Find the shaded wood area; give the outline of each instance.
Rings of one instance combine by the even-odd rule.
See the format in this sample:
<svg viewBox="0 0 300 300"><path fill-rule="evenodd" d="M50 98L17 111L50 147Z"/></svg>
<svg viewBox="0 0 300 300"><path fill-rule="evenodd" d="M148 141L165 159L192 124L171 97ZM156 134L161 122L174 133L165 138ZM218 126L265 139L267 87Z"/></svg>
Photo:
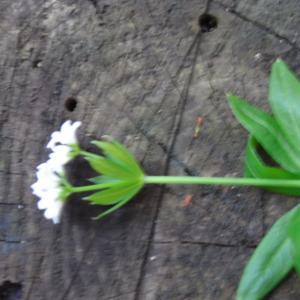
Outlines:
<svg viewBox="0 0 300 300"><path fill-rule="evenodd" d="M128 205L101 222L90 220L102 210L73 198L66 207L61 224L55 226L44 218L29 187L35 180L35 166L47 158L45 147L50 133L55 130L67 119L83 121L80 131L80 142L87 150L91 140L108 134L125 143L140 161L149 175L174 174L232 176L242 175L244 151L247 135L230 112L226 98L226 92L234 92L265 108L267 93L267 80L271 63L280 56L299 74L300 26L300 13L298 0L277 1L271 0L191 0L187 1L103 0L24 0L20 1L2 0L0 4L0 137L0 299L76 299L127 300L184 299L195 300L233 299L242 270L253 250L272 223L282 214L297 203L297 199L276 195L253 188L187 187L148 186ZM268 298L292 300L300 298L300 284L293 274ZM80 159L70 166L79 176L71 180L80 184L89 170ZM204 124L198 138L193 138L196 120L200 116L204 118ZM181 205L186 194L193 194L192 202L187 208ZM199 28L199 16L207 14L202 20L202 28Z"/></svg>

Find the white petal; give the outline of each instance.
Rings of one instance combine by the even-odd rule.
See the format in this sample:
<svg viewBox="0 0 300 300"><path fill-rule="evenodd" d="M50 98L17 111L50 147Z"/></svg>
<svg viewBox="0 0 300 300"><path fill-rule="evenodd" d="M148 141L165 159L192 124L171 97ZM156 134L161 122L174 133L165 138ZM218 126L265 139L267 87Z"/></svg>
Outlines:
<svg viewBox="0 0 300 300"><path fill-rule="evenodd" d="M45 163L41 164L38 166L38 170L36 174L38 180L33 184L31 186L33 193L34 194L39 197L42 198L46 197L57 198L60 192L60 186L59 188L60 182L61 180L59 176L53 169L52 162L51 164L49 160Z"/></svg>
<svg viewBox="0 0 300 300"><path fill-rule="evenodd" d="M38 181L36 182L35 183L31 185L31 189L34 191L32 192L40 190L42 187L41 185Z"/></svg>
<svg viewBox="0 0 300 300"><path fill-rule="evenodd" d="M32 193L37 196L41 198L44 197L45 194L47 194L47 189L46 189L44 184L40 182L37 182L30 187L33 189Z"/></svg>
<svg viewBox="0 0 300 300"><path fill-rule="evenodd" d="M37 175L38 180L37 183L44 188L48 188L53 186L57 186L60 180L59 176L55 173L55 170L52 170L50 169L46 171L38 171L36 175Z"/></svg>
<svg viewBox="0 0 300 300"><path fill-rule="evenodd" d="M32 191L32 194L38 197L42 197L43 196L43 192L39 190L36 190Z"/></svg>
<svg viewBox="0 0 300 300"><path fill-rule="evenodd" d="M68 155L64 154L64 160L62 161L63 160L59 157L62 157L63 153L58 151L54 151L56 152L52 152L49 154L49 158L46 163L48 167L44 168L45 172L43 173L45 176L49 176L49 173L62 173L64 168L64 165L68 159L69 161L70 159ZM53 148L55 149L58 147L67 147L65 146L57 146ZM70 151L65 151L68 152Z"/></svg>
<svg viewBox="0 0 300 300"><path fill-rule="evenodd" d="M50 219L57 217L54 211L48 208L47 208L44 213L45 218Z"/></svg>
<svg viewBox="0 0 300 300"><path fill-rule="evenodd" d="M37 171L38 169L37 173L43 174L41 173L47 173L51 172L52 168L51 170L51 163L49 161L49 160L37 166Z"/></svg>
<svg viewBox="0 0 300 300"><path fill-rule="evenodd" d="M63 161L56 156L51 155L51 157L48 161L49 165L49 169L50 168L52 173L63 173L64 171L64 165L66 162L67 158L66 156L64 161Z"/></svg>
<svg viewBox="0 0 300 300"><path fill-rule="evenodd" d="M53 217L52 220L54 224L56 224L60 223L60 214L59 216Z"/></svg>
<svg viewBox="0 0 300 300"><path fill-rule="evenodd" d="M44 177L45 179L49 177L53 172L49 167L49 165L47 168L43 168L38 170L36 173L36 175L38 179L39 180L43 181Z"/></svg>
<svg viewBox="0 0 300 300"><path fill-rule="evenodd" d="M59 174L64 173L64 164L61 162L54 162L52 167L54 172L59 173Z"/></svg>
<svg viewBox="0 0 300 300"><path fill-rule="evenodd" d="M42 210L47 208L48 206L48 202L46 198L41 198L38 202L37 204L38 208Z"/></svg>
<svg viewBox="0 0 300 300"><path fill-rule="evenodd" d="M48 187L46 188L44 193L42 196L40 201L47 204L46 207L50 207L56 202L59 197L61 190L58 186L54 186L52 187Z"/></svg>
<svg viewBox="0 0 300 300"><path fill-rule="evenodd" d="M59 223L64 203L59 200L60 199L54 199L56 200L51 199L51 200L45 197L40 200L39 200L37 204L39 209L45 209L44 216L48 219L52 219L55 224L58 223Z"/></svg>
<svg viewBox="0 0 300 300"><path fill-rule="evenodd" d="M76 131L81 124L82 123L78 121L71 124L71 120L66 120L61 126L60 131L56 131L51 134L51 138L47 145L47 148L49 148L52 150L59 144L68 145L77 143L76 132Z"/></svg>
<svg viewBox="0 0 300 300"><path fill-rule="evenodd" d="M54 168L55 170L60 169L68 162L71 160L71 154L70 156L71 148L68 146L64 145L60 145L55 147L53 152L49 155L50 159L49 165L50 163L53 169Z"/></svg>
<svg viewBox="0 0 300 300"><path fill-rule="evenodd" d="M78 128L81 126L81 122L80 121L76 121L78 122L73 123L72 128L73 132L71 137L72 137L71 143L69 144L76 144L78 143L76 133Z"/></svg>
<svg viewBox="0 0 300 300"><path fill-rule="evenodd" d="M61 143L61 132L57 131L56 131L51 134L51 138L46 147L51 149L52 151L54 147L59 143Z"/></svg>
<svg viewBox="0 0 300 300"><path fill-rule="evenodd" d="M49 168L48 167L48 166L47 162L43 162L45 163L42 163L36 167L38 168L36 169L41 170Z"/></svg>
<svg viewBox="0 0 300 300"><path fill-rule="evenodd" d="M67 145L59 145L55 147L54 147L53 151L49 156L53 155L52 154L56 155L63 154L69 154L67 153L71 152L71 147Z"/></svg>
<svg viewBox="0 0 300 300"><path fill-rule="evenodd" d="M54 201L59 198L59 195L61 191L59 187L51 189L48 191L48 195L49 199L52 199Z"/></svg>
<svg viewBox="0 0 300 300"><path fill-rule="evenodd" d="M51 206L47 208L48 209L44 212L44 216L48 219L52 219L54 223L58 223L60 221L60 217L62 212L63 206L63 202L57 200L53 202Z"/></svg>
<svg viewBox="0 0 300 300"><path fill-rule="evenodd" d="M83 123L81 121L77 121L73 123L72 126L75 132L81 125Z"/></svg>
<svg viewBox="0 0 300 300"><path fill-rule="evenodd" d="M81 122L78 121L74 123L71 126L70 120L69 123L65 122L61 128L61 135L62 140L61 143L67 145L75 144L77 143L76 132L79 127L80 127L81 123Z"/></svg>
<svg viewBox="0 0 300 300"><path fill-rule="evenodd" d="M71 120L69 120L65 121L61 126L61 130L60 128L61 133L65 133L64 132L69 130L70 129L72 125L71 124Z"/></svg>

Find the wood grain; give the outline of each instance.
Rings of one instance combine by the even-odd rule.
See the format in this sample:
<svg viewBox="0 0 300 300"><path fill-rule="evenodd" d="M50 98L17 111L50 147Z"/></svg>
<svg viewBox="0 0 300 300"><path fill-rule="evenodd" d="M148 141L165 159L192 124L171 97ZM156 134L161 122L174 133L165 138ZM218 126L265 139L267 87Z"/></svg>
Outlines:
<svg viewBox="0 0 300 300"><path fill-rule="evenodd" d="M242 175L243 155L247 134L232 116L225 95L229 90L261 106L266 107L267 79L271 63L278 57L282 57L299 74L299 38L296 34L300 25L300 16L297 0L283 2L234 0L203 1L152 1L44 0L26 0L18 1L2 0L0 4L0 179L0 299L85 299L118 300L165 299L233 299L243 267L266 231L276 219L296 203L295 199L270 194L253 188L188 187L147 187L128 205L100 223L90 220L102 209L84 203L74 196L65 208L62 223L56 226L44 219L29 186L35 181L35 166L47 158L45 147L50 133L56 129L67 119L83 121L79 139L83 147L91 150L90 141L107 134L125 143L137 157L148 174L231 175ZM300 287L296 276L292 276L271 295L270 299L299 299ZM71 165L73 183L82 184L90 171L84 162L77 160ZM198 27L198 17L205 12L217 17L218 27L204 34ZM205 120L198 139L193 138L196 119L200 116ZM193 202L188 208L181 205L186 194L193 194ZM65 102L71 97L78 102L71 112Z"/></svg>

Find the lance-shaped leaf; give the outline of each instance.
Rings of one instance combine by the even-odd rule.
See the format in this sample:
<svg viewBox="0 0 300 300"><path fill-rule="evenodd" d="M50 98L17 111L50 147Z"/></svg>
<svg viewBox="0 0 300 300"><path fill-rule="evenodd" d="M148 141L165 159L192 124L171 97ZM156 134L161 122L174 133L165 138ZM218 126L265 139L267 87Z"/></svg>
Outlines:
<svg viewBox="0 0 300 300"><path fill-rule="evenodd" d="M286 138L289 142L299 148L300 144L300 83L296 76L291 72L286 64L282 60L278 59L272 66L269 88L269 101L275 118Z"/></svg>
<svg viewBox="0 0 300 300"><path fill-rule="evenodd" d="M121 178L126 178L126 177L131 175L131 172L130 172L125 168L121 165L115 162L110 159L94 154L90 153L85 154L86 161L88 161L90 165L95 171L108 177Z"/></svg>
<svg viewBox="0 0 300 300"><path fill-rule="evenodd" d="M254 137L250 136L248 140L246 151L245 164L245 177L261 178L272 179L292 179L299 180L300 176L286 171L281 168L277 167L273 167L266 165L257 150L258 144ZM300 196L300 188L273 187L264 187L273 192L280 193L292 196Z"/></svg>
<svg viewBox="0 0 300 300"><path fill-rule="evenodd" d="M229 102L233 112L236 117L245 128L250 132L269 155L283 168L292 173L300 174L300 150L291 145L288 141L274 118L268 114L242 100L238 96L229 95Z"/></svg>
<svg viewBox="0 0 300 300"><path fill-rule="evenodd" d="M121 144L115 141L110 142L96 141L91 142L94 144L103 151L106 156L106 157L110 159L116 163L121 165L130 172L134 174L143 171L137 163L135 159L127 149Z"/></svg>
<svg viewBox="0 0 300 300"><path fill-rule="evenodd" d="M289 235L290 225L295 215L300 213L300 204L293 209L281 217L272 227L260 243L254 252L244 271L237 293L237 300L257 300L261 299L271 291L288 273L292 268L294 263L293 256L293 246Z"/></svg>
<svg viewBox="0 0 300 300"><path fill-rule="evenodd" d="M125 182L120 182L112 184L109 188L102 190L84 198L84 199L89 201L93 204L102 205L112 205L117 203L124 199L124 195L126 195L137 188L137 187L141 187L140 184L132 182L128 182L124 181Z"/></svg>
<svg viewBox="0 0 300 300"><path fill-rule="evenodd" d="M289 236L291 240L293 248L293 258L294 266L297 272L299 277L300 277L300 229L300 210L295 213L290 223L289 228Z"/></svg>
<svg viewBox="0 0 300 300"><path fill-rule="evenodd" d="M100 175L89 179L90 182L97 184L116 182L120 182L121 181L120 179L116 179L112 177L101 175Z"/></svg>
<svg viewBox="0 0 300 300"><path fill-rule="evenodd" d="M123 195L123 197L117 204L113 206L109 209L100 214L96 217L93 219L98 220L106 216L115 211L126 204L127 203L138 193L141 188L142 187L137 186L137 187L133 189L127 193Z"/></svg>

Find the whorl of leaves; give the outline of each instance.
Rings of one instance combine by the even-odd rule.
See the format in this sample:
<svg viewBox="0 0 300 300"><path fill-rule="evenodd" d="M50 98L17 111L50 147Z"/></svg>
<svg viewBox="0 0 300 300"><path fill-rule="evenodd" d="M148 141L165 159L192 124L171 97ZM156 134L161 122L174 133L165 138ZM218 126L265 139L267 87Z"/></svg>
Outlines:
<svg viewBox="0 0 300 300"><path fill-rule="evenodd" d="M94 219L99 219L113 212L128 202L137 194L144 184L144 174L141 168L129 151L121 144L115 141L93 141L92 143L98 147L102 151L103 155L99 155L87 152L86 151L83 155L90 165L90 166L100 175L89 180L99 187L98 191L84 198L86 200L91 202L91 204L113 206L105 211Z"/></svg>

